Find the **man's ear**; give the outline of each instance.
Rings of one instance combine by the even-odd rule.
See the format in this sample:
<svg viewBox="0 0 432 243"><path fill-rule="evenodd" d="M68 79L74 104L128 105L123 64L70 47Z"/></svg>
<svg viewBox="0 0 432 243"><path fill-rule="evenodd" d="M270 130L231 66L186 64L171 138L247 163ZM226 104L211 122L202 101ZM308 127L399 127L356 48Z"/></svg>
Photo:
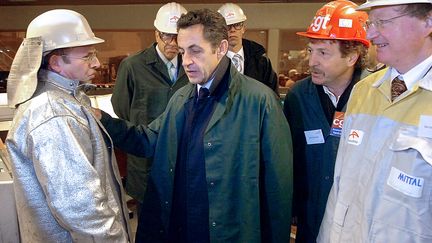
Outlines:
<svg viewBox="0 0 432 243"><path fill-rule="evenodd" d="M425 20L425 26L427 30L427 31L426 35L428 36L432 36L432 12L430 12L427 16Z"/></svg>
<svg viewBox="0 0 432 243"><path fill-rule="evenodd" d="M228 50L228 42L225 38L224 40L222 40L219 46L217 51L218 59L220 59L224 56L225 56Z"/></svg>
<svg viewBox="0 0 432 243"><path fill-rule="evenodd" d="M348 65L351 66L355 66L355 65L357 61L360 57L359 53L357 52L353 52L349 54L348 55Z"/></svg>
<svg viewBox="0 0 432 243"><path fill-rule="evenodd" d="M53 55L48 59L49 68L55 72L58 73L61 71L62 64L64 63L61 56L57 55Z"/></svg>

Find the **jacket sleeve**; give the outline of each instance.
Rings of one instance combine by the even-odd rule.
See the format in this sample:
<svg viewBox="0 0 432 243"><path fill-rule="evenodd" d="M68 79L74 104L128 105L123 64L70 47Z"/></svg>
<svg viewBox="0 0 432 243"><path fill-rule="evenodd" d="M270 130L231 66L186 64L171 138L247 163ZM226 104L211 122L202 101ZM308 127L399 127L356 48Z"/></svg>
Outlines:
<svg viewBox="0 0 432 243"><path fill-rule="evenodd" d="M277 75L273 69L272 66L270 59L265 55L263 55L263 58L265 62L266 71L265 76L265 81L266 79L269 84L269 87L277 94L279 95L278 86L278 80Z"/></svg>
<svg viewBox="0 0 432 243"><path fill-rule="evenodd" d="M126 120L130 120L130 110L132 98L134 94L135 85L134 81L130 67L127 62L123 60L120 65L118 70L115 84L113 92L111 99L112 106L114 111L117 115L119 117Z"/></svg>
<svg viewBox="0 0 432 243"><path fill-rule="evenodd" d="M30 161L32 161L37 178L45 195L50 210L60 225L69 231L82 235L111 242L124 242L128 239L126 227L123 223L123 218L116 216L121 208L112 208L112 204L107 202L114 200L106 191L105 184L109 181L106 177L111 175L106 173L111 168L94 168L94 160L98 158L95 153L89 128L76 118L63 116L53 118L31 131L27 138L29 146L26 148L31 156Z"/></svg>
<svg viewBox="0 0 432 243"><path fill-rule="evenodd" d="M277 75L274 71L270 60L265 54L254 56L250 60L246 61L248 66L247 69L245 68L245 74L250 76L254 78L263 83L271 89L279 96L278 89L278 80Z"/></svg>
<svg viewBox="0 0 432 243"><path fill-rule="evenodd" d="M261 209L263 236L266 242L289 242L290 236L292 193L292 145L289 125L284 116L278 99L274 98L271 105L268 105L265 109L262 128L261 147L262 153L261 158L260 189L263 205Z"/></svg>
<svg viewBox="0 0 432 243"><path fill-rule="evenodd" d="M153 121L155 130L153 130L144 125L135 125L125 120L113 118L110 115L103 111L102 112L101 124L102 123L112 139L114 145L125 152L136 156L143 157L152 157L154 153L155 144L157 139L157 131L159 127L159 120Z"/></svg>

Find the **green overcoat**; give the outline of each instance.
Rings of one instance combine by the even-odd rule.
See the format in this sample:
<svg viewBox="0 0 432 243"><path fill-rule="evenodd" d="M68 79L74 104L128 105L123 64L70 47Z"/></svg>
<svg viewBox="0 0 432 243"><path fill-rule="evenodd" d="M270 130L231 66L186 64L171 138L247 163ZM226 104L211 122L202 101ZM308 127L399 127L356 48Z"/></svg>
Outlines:
<svg viewBox="0 0 432 243"><path fill-rule="evenodd" d="M259 82L239 73L231 64L223 77L228 79L229 86L217 104L205 132L203 145L204 147L209 209L210 242L249 242L289 242L290 234L292 191L292 148L290 130L279 101L274 92ZM115 144L123 149L140 156L155 156L147 192L143 205L140 225L137 233L145 237L147 242L165 242L171 211L173 186L179 141L184 123L184 106L186 102L192 102L196 94L196 85L188 84L175 93L169 103L165 112L147 127L142 126L138 127L129 125L123 121L110 119L105 113L101 120L109 132Z"/></svg>

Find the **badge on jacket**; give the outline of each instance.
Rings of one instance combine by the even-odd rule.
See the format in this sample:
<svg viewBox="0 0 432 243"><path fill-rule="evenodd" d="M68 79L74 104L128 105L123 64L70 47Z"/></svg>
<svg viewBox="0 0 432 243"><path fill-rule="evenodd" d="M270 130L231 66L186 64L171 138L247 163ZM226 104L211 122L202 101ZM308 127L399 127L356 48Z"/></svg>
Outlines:
<svg viewBox="0 0 432 243"><path fill-rule="evenodd" d="M341 137L342 128L344 120L344 112L342 112L336 111L334 115L332 124L330 132L330 135L333 136L337 137Z"/></svg>
<svg viewBox="0 0 432 243"><path fill-rule="evenodd" d="M304 131L305 136L307 144L309 145L316 144L321 144L325 142L323 134L321 129L315 129L317 130L312 130Z"/></svg>

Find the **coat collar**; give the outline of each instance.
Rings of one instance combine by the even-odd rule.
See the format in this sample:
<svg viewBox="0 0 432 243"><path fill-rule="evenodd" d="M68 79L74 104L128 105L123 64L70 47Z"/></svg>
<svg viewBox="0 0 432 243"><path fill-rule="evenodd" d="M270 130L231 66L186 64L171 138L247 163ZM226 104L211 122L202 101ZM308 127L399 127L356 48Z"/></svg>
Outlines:
<svg viewBox="0 0 432 243"><path fill-rule="evenodd" d="M163 73L168 79L169 77L168 71L164 62L159 56L157 52L156 47L157 43L155 42L145 50L142 52L147 54L145 55L141 55L142 57L142 62L143 62L147 65L151 66L155 66L159 70L164 70ZM178 55L178 75L177 79L181 79L186 74L182 65L182 59L181 55Z"/></svg>

